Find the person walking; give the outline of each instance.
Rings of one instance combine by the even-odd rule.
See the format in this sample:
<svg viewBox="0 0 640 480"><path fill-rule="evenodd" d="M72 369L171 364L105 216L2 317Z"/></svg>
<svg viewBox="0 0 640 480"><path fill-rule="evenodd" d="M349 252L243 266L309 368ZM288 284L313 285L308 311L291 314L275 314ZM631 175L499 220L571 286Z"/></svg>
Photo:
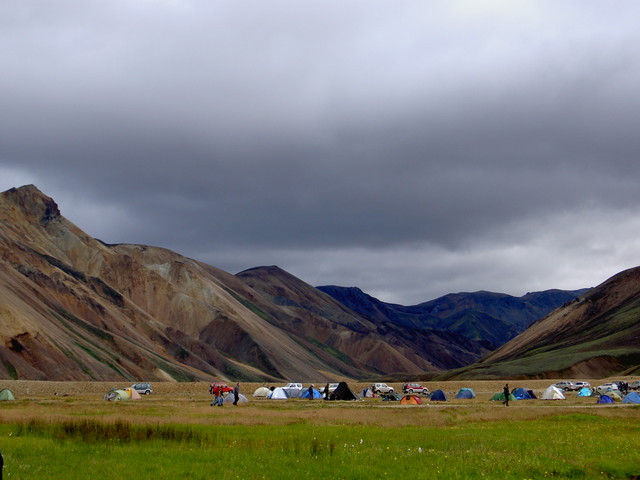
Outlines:
<svg viewBox="0 0 640 480"><path fill-rule="evenodd" d="M509 406L509 399L510 393L508 384L505 384L503 391L505 398L505 399L503 403L504 405Z"/></svg>
<svg viewBox="0 0 640 480"><path fill-rule="evenodd" d="M211 392L214 396L214 400L212 401L211 406L215 406L213 405L219 406L219 395L221 394L219 385L216 384L212 386Z"/></svg>
<svg viewBox="0 0 640 480"><path fill-rule="evenodd" d="M240 388L239 383L237 383L234 388L233 392L234 398L233 405L236 406L237 406L238 400L239 402Z"/></svg>

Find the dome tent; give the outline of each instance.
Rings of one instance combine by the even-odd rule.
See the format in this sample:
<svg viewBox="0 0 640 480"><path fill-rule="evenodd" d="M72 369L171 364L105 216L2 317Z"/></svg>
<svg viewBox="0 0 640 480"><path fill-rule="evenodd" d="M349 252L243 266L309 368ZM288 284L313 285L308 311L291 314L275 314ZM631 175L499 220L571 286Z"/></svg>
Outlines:
<svg viewBox="0 0 640 480"><path fill-rule="evenodd" d="M254 397L268 397L268 396L271 392L271 390L267 387L263 386L256 389L253 394Z"/></svg>
<svg viewBox="0 0 640 480"><path fill-rule="evenodd" d="M415 395L406 395L400 400L400 404L405 405L420 405L423 403L421 398Z"/></svg>
<svg viewBox="0 0 640 480"><path fill-rule="evenodd" d="M0 401L10 401L15 400L15 396L11 390L5 388L5 389L0 390Z"/></svg>
<svg viewBox="0 0 640 480"><path fill-rule="evenodd" d="M431 395L430 399L433 401L448 401L448 399L445 393L440 389L434 391Z"/></svg>
<svg viewBox="0 0 640 480"><path fill-rule="evenodd" d="M545 400L565 400L566 398L560 389L552 385L546 389L541 398Z"/></svg>
<svg viewBox="0 0 640 480"><path fill-rule="evenodd" d="M475 398L475 394L473 390L470 388L461 388L458 392L455 397L457 399L471 399Z"/></svg>

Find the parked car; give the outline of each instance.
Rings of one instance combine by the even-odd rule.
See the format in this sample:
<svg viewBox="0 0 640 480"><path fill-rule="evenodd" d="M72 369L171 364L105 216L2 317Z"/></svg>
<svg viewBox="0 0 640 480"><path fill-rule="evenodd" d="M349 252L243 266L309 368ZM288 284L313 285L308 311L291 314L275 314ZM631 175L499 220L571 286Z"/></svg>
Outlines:
<svg viewBox="0 0 640 480"><path fill-rule="evenodd" d="M567 391L578 390L573 382L569 381L561 381L556 383L553 385L561 390Z"/></svg>
<svg viewBox="0 0 640 480"><path fill-rule="evenodd" d="M635 382L631 382L628 386L628 389L632 390L636 390L640 389L640 381L633 381Z"/></svg>
<svg viewBox="0 0 640 480"><path fill-rule="evenodd" d="M151 384L149 383L136 383L131 386L132 390L133 389L139 393L139 394L143 394L148 395L154 392Z"/></svg>
<svg viewBox="0 0 640 480"><path fill-rule="evenodd" d="M619 388L617 383L615 382L611 382L603 384L597 387L596 388L596 392L600 394L604 394L605 393L609 390L615 391L615 392L619 393Z"/></svg>
<svg viewBox="0 0 640 480"><path fill-rule="evenodd" d="M288 384L281 388L288 389L297 389L301 390L303 389L303 385L300 383L288 383Z"/></svg>
<svg viewBox="0 0 640 480"><path fill-rule="evenodd" d="M328 394L329 394L333 393L336 389L338 387L339 383L329 383L328 385ZM325 392L326 386L326 384L320 391L322 392L320 393L326 394L327 392Z"/></svg>
<svg viewBox="0 0 640 480"><path fill-rule="evenodd" d="M386 384L387 383L373 383L371 387L372 391L377 394L386 393L393 393L394 389Z"/></svg>
<svg viewBox="0 0 640 480"><path fill-rule="evenodd" d="M591 384L589 382L583 381L576 381L578 382L573 382L575 387L575 390L579 390L586 387L587 388L591 388Z"/></svg>
<svg viewBox="0 0 640 480"><path fill-rule="evenodd" d="M427 395L429 392L428 388L421 385L422 384L416 383L407 383L403 385L402 390L404 394L410 394L417 393L425 395Z"/></svg>

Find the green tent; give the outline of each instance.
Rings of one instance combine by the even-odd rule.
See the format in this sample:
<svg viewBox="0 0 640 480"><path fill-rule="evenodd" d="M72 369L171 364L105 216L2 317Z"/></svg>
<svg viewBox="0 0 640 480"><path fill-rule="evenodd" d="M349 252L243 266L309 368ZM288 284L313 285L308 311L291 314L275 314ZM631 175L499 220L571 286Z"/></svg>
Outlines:
<svg viewBox="0 0 640 480"><path fill-rule="evenodd" d="M7 389L4 389L0 391L0 401L15 400L15 398L11 390Z"/></svg>
<svg viewBox="0 0 640 480"><path fill-rule="evenodd" d="M127 401L131 399L129 395L125 390L117 389L112 389L104 395L104 399L108 401Z"/></svg>
<svg viewBox="0 0 640 480"><path fill-rule="evenodd" d="M499 401L503 402L505 401L505 397L504 392L500 392L493 395L493 397L489 400L492 401ZM509 397L509 401L516 401L516 397L512 394L510 394Z"/></svg>

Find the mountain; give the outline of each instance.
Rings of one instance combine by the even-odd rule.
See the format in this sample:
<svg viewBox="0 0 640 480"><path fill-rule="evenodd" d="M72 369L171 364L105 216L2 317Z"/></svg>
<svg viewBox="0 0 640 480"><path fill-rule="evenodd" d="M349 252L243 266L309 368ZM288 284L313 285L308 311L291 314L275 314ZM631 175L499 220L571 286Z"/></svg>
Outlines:
<svg viewBox="0 0 640 480"><path fill-rule="evenodd" d="M554 311L544 318L536 322L522 333L477 363L449 373L440 378L562 378L596 378L618 375L640 375L640 266L619 273L568 304Z"/></svg>
<svg viewBox="0 0 640 480"><path fill-rule="evenodd" d="M450 332L436 331L423 326L403 326L384 319L366 318L277 267L260 267L234 275L163 248L125 244L110 245L93 238L62 216L55 201L31 185L9 190L0 194L0 378L66 380L209 380L213 377L246 381L317 380L340 378L359 378L401 373L411 374L460 367L485 356L489 351L480 343Z"/></svg>
<svg viewBox="0 0 640 480"><path fill-rule="evenodd" d="M518 335L533 322L545 316L550 312L585 293L588 289L572 291L552 290L541 292L528 293L520 298L505 294L482 291L478 292L450 294L415 306L405 306L386 303L368 295L355 287L320 286L319 289L365 317L390 322L409 328L426 328L451 332L483 343L488 349L492 350Z"/></svg>

